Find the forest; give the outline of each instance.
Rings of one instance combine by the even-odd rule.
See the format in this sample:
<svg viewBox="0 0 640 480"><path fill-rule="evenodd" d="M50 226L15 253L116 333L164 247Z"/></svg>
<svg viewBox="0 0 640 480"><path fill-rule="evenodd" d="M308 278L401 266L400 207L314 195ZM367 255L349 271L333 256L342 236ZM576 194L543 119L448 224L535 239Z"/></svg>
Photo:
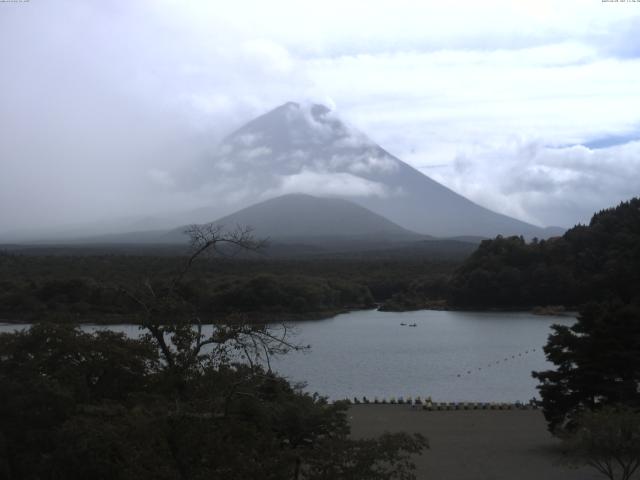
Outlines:
<svg viewBox="0 0 640 480"><path fill-rule="evenodd" d="M640 303L640 198L635 198L594 214L588 225L578 225L570 229L561 237L526 242L522 237L500 237L482 242L479 247L454 273L448 286L449 303L460 307L487 308L530 308L535 306L562 305L573 308L592 301Z"/></svg>
<svg viewBox="0 0 640 480"><path fill-rule="evenodd" d="M326 259L272 259L208 257L195 262L189 276L181 285L183 294L205 319L222 318L231 313L243 313L260 319L271 318L326 317L341 311L374 307L405 291L418 292L423 296L443 296L446 280L460 262L425 258L375 259L330 258ZM65 322L89 321L102 323L135 321L135 304L123 291L146 278L151 284L161 284L182 268L187 258L183 255L166 256L110 254L88 255L40 255L4 252L0 257L0 317L6 321L27 321L46 319Z"/></svg>

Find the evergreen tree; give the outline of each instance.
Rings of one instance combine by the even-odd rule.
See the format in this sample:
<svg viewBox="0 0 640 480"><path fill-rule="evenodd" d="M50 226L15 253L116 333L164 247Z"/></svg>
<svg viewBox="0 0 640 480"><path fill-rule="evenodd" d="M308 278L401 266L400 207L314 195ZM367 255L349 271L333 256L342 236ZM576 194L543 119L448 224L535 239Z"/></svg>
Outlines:
<svg viewBox="0 0 640 480"><path fill-rule="evenodd" d="M583 411L597 409L605 405L622 405L634 408L640 407L640 307L633 305L618 305L590 304L582 309L576 323L571 327L555 325L544 349L548 360L556 366L555 370L532 373L540 382L538 388L542 397L543 411L551 431L556 432L572 428L576 420Z"/></svg>

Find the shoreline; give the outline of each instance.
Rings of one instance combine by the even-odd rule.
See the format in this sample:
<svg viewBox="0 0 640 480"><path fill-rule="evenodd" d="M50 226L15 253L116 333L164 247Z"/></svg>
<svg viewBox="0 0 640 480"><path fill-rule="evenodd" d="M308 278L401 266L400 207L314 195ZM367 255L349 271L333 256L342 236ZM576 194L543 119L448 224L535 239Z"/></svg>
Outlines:
<svg viewBox="0 0 640 480"><path fill-rule="evenodd" d="M325 320L343 314L365 311L378 311L386 313L403 313L425 311L477 312L482 313L526 313L543 317L553 316L564 317L577 317L578 313L577 309L561 310L551 310L546 307L522 308L473 308L445 306L435 306L416 309L396 310L384 310L380 304L372 308L347 308L324 311L300 313L248 312L234 312L226 314L213 315L202 322L203 325L223 322L233 315L239 315L247 318L247 323L260 324L296 322ZM136 314L112 314L94 315L88 314L83 321L54 321L57 319L44 319L45 322L79 325L140 325L140 322L135 322ZM27 325L38 323L38 319L13 319L0 317L0 324L13 325ZM168 321L162 324L172 323Z"/></svg>
<svg viewBox="0 0 640 480"><path fill-rule="evenodd" d="M247 323L262 324L322 320L346 313L369 310L376 310L374 309L356 309L346 309L315 312L299 313L269 313L249 312L243 313L235 312L217 315L202 319L202 325L219 323L223 323L229 319L232 315L240 315L247 318ZM137 315L133 314L115 314L93 315L90 314L83 317L85 320L79 321L65 320L67 321L56 322L55 319L45 319L44 322L78 325L141 325L141 322L135 321ZM15 325L29 325L39 322L35 319L20 319L0 318L0 324ZM171 324L169 320L160 324Z"/></svg>
<svg viewBox="0 0 640 480"><path fill-rule="evenodd" d="M419 308L395 309L385 309L382 303L377 310L384 312L395 313L412 312L424 310L433 311L475 312L489 313L493 312L498 313L530 313L534 315L545 316L576 317L579 312L579 307L575 306L568 307L560 306L532 306L507 308L505 307L467 307L455 306L443 304L423 305Z"/></svg>

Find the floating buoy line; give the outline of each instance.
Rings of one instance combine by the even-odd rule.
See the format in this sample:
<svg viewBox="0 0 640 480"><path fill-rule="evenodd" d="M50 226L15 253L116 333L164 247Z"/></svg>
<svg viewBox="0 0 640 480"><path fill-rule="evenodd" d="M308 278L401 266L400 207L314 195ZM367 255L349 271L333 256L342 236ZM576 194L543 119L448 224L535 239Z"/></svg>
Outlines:
<svg viewBox="0 0 640 480"><path fill-rule="evenodd" d="M483 370L484 367L488 369L504 363L510 362L512 360L518 359L542 349L530 348L523 351L512 354L507 356L502 359L498 359L494 361L487 363L486 366L477 366L455 375L457 378L461 378ZM417 323L408 324L401 321L400 326L407 327L417 327Z"/></svg>
<svg viewBox="0 0 640 480"><path fill-rule="evenodd" d="M517 360L542 349L532 348L526 350L509 355L501 359L499 359L490 362L481 366L477 366L473 368L467 370L461 373L456 374L456 377L461 378L483 370L484 367L488 369L502 364L511 362L513 360Z"/></svg>

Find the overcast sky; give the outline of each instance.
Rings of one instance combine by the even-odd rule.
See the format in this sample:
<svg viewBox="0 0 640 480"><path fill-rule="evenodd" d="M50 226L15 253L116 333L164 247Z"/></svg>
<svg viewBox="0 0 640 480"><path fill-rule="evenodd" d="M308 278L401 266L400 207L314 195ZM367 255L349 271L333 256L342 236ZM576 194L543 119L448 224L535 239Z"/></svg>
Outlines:
<svg viewBox="0 0 640 480"><path fill-rule="evenodd" d="M484 206L539 224L569 226L588 219L593 211L640 194L640 2L604 2L600 0L464 1L267 1L199 2L170 1L34 1L0 4L0 232L28 227L197 207L208 200L173 191L170 173L202 159L220 138L253 117L287 101L314 101L326 104L390 152L440 182Z"/></svg>

